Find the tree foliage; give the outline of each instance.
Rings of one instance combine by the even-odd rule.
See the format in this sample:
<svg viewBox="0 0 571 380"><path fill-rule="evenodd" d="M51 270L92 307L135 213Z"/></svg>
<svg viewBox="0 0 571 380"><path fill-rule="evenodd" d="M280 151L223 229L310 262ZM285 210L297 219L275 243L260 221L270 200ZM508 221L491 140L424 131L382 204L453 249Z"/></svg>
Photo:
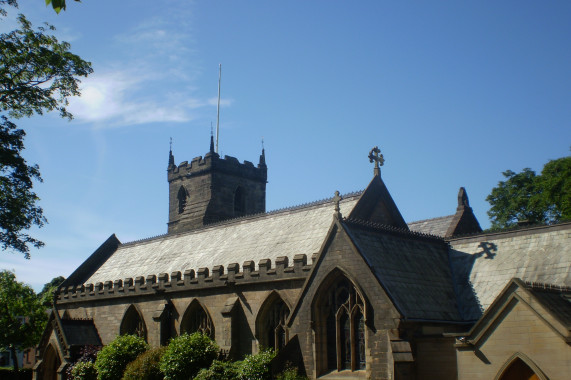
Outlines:
<svg viewBox="0 0 571 380"><path fill-rule="evenodd" d="M51 4L55 12L59 14L61 10L66 10L66 0L45 0L47 6ZM79 0L75 0L73 1L80 2L80 0Z"/></svg>
<svg viewBox="0 0 571 380"><path fill-rule="evenodd" d="M543 168L539 182L542 189L545 201L550 209L551 217L556 220L571 220L571 156L549 161Z"/></svg>
<svg viewBox="0 0 571 380"><path fill-rule="evenodd" d="M18 15L19 27L11 32L0 34L0 245L3 251L9 249L25 254L26 259L30 257L29 246L40 247L44 244L25 232L33 226L42 227L46 222L42 208L37 205L39 198L32 190L34 181L42 182L38 165L28 165L21 155L24 145L25 132L17 127L9 118L20 118L51 111L58 111L62 117L71 119L72 115L66 109L69 97L79 95L79 77L85 77L92 72L91 64L69 51L70 45L66 42L59 42L55 36L48 34L55 27L48 25L34 29L24 15ZM3 5L18 7L16 0L0 0L0 15L7 15Z"/></svg>
<svg viewBox="0 0 571 380"><path fill-rule="evenodd" d="M35 113L40 115L47 111L58 110L61 116L71 120L72 116L66 109L68 102L68 97L80 95L78 77L85 77L92 72L91 64L83 60L78 56L70 52L70 44L66 42L59 42L55 36L45 33L56 29L52 26L47 24L34 30L31 23L21 13L18 17L19 28L0 35L0 51L2 55L0 62L0 110L8 112L9 116L17 118L25 116L31 116Z"/></svg>
<svg viewBox="0 0 571 380"><path fill-rule="evenodd" d="M54 277L51 281L45 284L42 289L38 294L38 297L42 303L46 308L52 308L53 294L58 287L65 279L62 275L57 277Z"/></svg>
<svg viewBox="0 0 571 380"><path fill-rule="evenodd" d="M28 244L38 247L44 246L42 242L30 236L26 231L34 225L42 227L46 221L41 208L37 205L38 197L33 190L33 180L42 181L38 165L28 165L25 159L19 154L24 148L24 141L25 132L17 127L4 116L0 116L0 243L2 250L11 249L23 253L26 258L30 257Z"/></svg>
<svg viewBox="0 0 571 380"><path fill-rule="evenodd" d="M14 273L6 270L0 271L0 347L9 347L13 358L15 359L17 350L22 350L29 347L34 346L38 343L48 318L44 307L39 300L32 288L22 283L17 281ZM14 370L18 371L17 360L14 360Z"/></svg>
<svg viewBox="0 0 571 380"><path fill-rule="evenodd" d="M514 226L519 222L526 222L532 224L554 223L562 220L571 219L571 156L549 161L544 167L541 175L537 175L532 169L526 168L519 173L509 170L501 174L507 179L499 182L497 187L493 188L490 194L486 199L492 206L488 212L492 225L492 229L507 228Z"/></svg>

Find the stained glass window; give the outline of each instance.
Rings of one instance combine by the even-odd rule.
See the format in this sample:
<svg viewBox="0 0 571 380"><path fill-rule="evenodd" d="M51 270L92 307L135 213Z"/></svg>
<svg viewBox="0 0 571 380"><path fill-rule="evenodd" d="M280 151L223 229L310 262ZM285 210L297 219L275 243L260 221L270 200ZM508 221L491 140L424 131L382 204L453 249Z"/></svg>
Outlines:
<svg viewBox="0 0 571 380"><path fill-rule="evenodd" d="M348 279L342 278L329 290L325 307L326 319L326 332L327 364L329 369L335 369L340 370L344 369L355 370L364 369L366 364L365 335L366 330L364 318L364 302L354 286Z"/></svg>

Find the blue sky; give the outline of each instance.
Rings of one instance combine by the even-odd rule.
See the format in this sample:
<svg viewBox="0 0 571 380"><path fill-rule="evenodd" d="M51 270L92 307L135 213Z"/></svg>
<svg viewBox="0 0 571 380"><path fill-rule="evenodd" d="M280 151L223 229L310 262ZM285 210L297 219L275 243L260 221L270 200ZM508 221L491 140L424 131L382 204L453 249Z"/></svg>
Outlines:
<svg viewBox="0 0 571 380"><path fill-rule="evenodd" d="M44 20L56 26L58 38L71 42L73 51L92 63L95 73L82 83L83 97L73 100L70 109L76 117L71 123L50 114L17 122L27 132L25 156L30 163L39 163L44 182L35 186L49 224L32 233L47 244L40 250L33 250L31 261L11 252L0 252L0 268L15 270L18 278L38 289L56 275L67 276L114 232L123 243L165 233L168 211L166 171L170 136L177 164L208 152L211 123L216 124L218 64L222 63L222 92L220 154L257 162L264 139L268 168L267 207L268 211L330 197L336 189L343 193L364 189L372 178L373 168L366 155L377 144L387 160L381 174L406 222L454 214L458 189L465 186L473 208L483 227L489 227L486 197L507 169L518 171L526 167L539 171L548 160L568 155L571 144L571 1L501 1L400 1L202 1L84 0L58 15L40 1L21 1L20 10L37 26ZM10 8L10 18L0 21L1 32L11 30L16 12Z"/></svg>

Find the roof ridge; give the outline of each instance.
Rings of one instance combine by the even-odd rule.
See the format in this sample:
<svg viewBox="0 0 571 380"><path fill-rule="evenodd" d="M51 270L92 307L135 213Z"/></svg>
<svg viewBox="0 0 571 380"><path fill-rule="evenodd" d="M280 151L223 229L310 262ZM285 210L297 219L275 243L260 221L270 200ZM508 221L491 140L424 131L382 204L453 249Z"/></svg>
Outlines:
<svg viewBox="0 0 571 380"><path fill-rule="evenodd" d="M173 234L169 234L167 233L139 239L123 243L119 246L129 246L135 244L142 243L169 236L178 236L193 233L225 224L231 224L247 220L251 220L293 211L296 211L322 205L333 202L333 197L332 197L322 199L293 206L286 207L266 212L255 213L206 224L204 226L194 229ZM361 195L365 191L361 190L347 193L342 195L342 202L347 198L353 198Z"/></svg>
<svg viewBox="0 0 571 380"><path fill-rule="evenodd" d="M538 282L525 281L524 284L525 284L527 288L537 290L544 290L556 292L571 292L571 286L569 286L553 284Z"/></svg>
<svg viewBox="0 0 571 380"><path fill-rule="evenodd" d="M491 236L506 235L525 232L533 233L538 230L549 228L571 226L571 221L565 220L550 224L535 224L523 226L514 226L507 228L494 230L488 229L478 232L470 232L468 233L455 235L447 238L448 241L457 240L473 238L483 236Z"/></svg>
<svg viewBox="0 0 571 380"><path fill-rule="evenodd" d="M419 223L436 220L440 219L449 218L455 216L455 214L451 214L449 215L432 218L425 219L416 221L414 221L407 223L407 225L416 224L414 223Z"/></svg>
<svg viewBox="0 0 571 380"><path fill-rule="evenodd" d="M418 237L427 239L432 240L436 240L440 242L446 242L446 240L439 236L424 233L405 229L379 223L376 223L360 219L347 218L343 218L343 221L350 224L354 224L375 229L387 232L391 232L400 234L405 235Z"/></svg>

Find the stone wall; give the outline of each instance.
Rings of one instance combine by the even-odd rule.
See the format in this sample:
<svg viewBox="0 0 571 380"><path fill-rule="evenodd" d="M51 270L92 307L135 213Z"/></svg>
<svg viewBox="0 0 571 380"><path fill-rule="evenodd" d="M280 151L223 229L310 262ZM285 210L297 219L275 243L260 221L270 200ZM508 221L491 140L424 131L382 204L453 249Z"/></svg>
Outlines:
<svg viewBox="0 0 571 380"><path fill-rule="evenodd" d="M568 379L571 372L571 348L568 342L546 323L544 319L517 299L513 299L496 319L494 325L489 329L476 347L462 346L458 347L459 380L499 379L501 374L513 360L520 358L535 371L539 379L560 380Z"/></svg>
<svg viewBox="0 0 571 380"><path fill-rule="evenodd" d="M257 352L256 333L256 318L264 301L274 292L280 296L291 310L310 268L305 255L297 255L290 267L287 257L278 258L272 269L272 262L266 259L259 261L257 271L252 261L244 262L241 272L238 265L230 265L226 270L221 266L214 267L211 272L208 268L201 268L196 273L192 270L159 275L142 276L132 279L109 281L102 283L68 287L57 294L60 317L66 316L73 319L93 319L103 344L107 344L119 334L122 320L128 308L133 305L142 317L146 327L148 342L155 347L161 344L161 321L158 317L167 302L171 307L174 334L179 335L182 317L192 301L198 300L210 317L214 326L215 339L222 348L229 351L233 349L237 356ZM241 339L232 341L233 330L241 330L240 337L250 339L249 343ZM239 348L231 346L239 344Z"/></svg>

